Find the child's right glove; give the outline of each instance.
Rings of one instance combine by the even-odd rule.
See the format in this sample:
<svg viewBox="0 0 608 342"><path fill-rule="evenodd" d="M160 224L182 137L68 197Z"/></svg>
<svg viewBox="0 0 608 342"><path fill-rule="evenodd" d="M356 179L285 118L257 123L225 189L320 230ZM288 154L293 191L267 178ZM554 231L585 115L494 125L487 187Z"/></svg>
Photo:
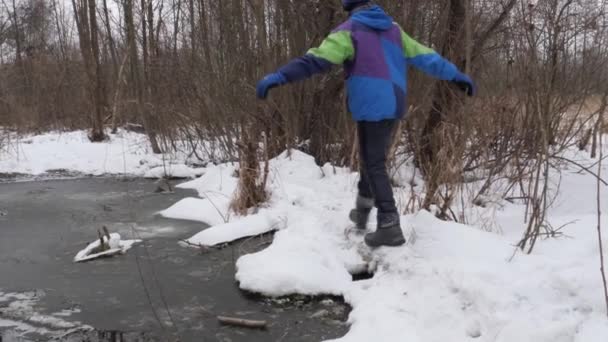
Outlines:
<svg viewBox="0 0 608 342"><path fill-rule="evenodd" d="M256 94L259 99L266 99L268 95L269 90L273 88L287 83L286 77L279 73L274 73L266 76L260 81L258 83L256 89Z"/></svg>
<svg viewBox="0 0 608 342"><path fill-rule="evenodd" d="M475 96L477 91L475 83L472 80L469 76L463 73L458 73L454 78L452 81L454 83L463 91L470 97Z"/></svg>

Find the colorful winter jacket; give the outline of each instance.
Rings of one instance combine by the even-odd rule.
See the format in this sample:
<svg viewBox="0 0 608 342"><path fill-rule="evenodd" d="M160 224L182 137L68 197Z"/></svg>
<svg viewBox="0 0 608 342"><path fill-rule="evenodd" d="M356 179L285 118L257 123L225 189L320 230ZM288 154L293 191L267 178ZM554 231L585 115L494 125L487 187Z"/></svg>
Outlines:
<svg viewBox="0 0 608 342"><path fill-rule="evenodd" d="M459 71L455 66L431 49L420 44L403 31L379 6L373 6L354 12L348 20L336 28L322 43L318 48L313 48L304 56L293 60L278 71L289 83L305 79L317 73L327 72L334 65L344 64L345 69L348 108L356 121L380 121L386 119L402 118L406 114L407 68L410 64L436 78L443 80L452 80Z"/></svg>

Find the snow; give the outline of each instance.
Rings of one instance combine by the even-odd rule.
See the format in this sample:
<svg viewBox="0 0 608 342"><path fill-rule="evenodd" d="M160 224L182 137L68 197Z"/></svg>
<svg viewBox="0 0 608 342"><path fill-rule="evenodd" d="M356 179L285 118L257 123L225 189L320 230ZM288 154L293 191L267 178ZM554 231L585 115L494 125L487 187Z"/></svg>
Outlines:
<svg viewBox="0 0 608 342"><path fill-rule="evenodd" d="M74 262L83 262L93 260L98 258L111 256L119 254L124 254L136 244L141 242L141 240L121 240L120 234L116 233L111 233L108 241L107 237L103 236L104 243L107 243L110 249L102 252L96 253L92 253L95 249L100 247L101 243L98 239L91 243L85 248L77 253L74 259Z"/></svg>
<svg viewBox="0 0 608 342"><path fill-rule="evenodd" d="M17 173L29 175L40 175L51 171L62 170L97 176L109 174L125 174L150 178L170 177L183 178L193 178L202 174L203 169L186 166L187 156L180 153L161 155L156 155L151 152L148 139L145 135L123 130L119 130L117 134L109 134L109 141L98 143L91 143L87 137L88 131L78 131L63 133L54 132L40 135L19 137L11 140L10 145L0 152L0 173Z"/></svg>
<svg viewBox="0 0 608 342"><path fill-rule="evenodd" d="M183 199L166 210L160 212L161 215L165 217L170 218L203 222L209 225L215 225L227 222L229 202L229 198L220 197L213 200L208 198L203 199L193 198L187 198Z"/></svg>
<svg viewBox="0 0 608 342"><path fill-rule="evenodd" d="M237 186L237 178L235 178L235 166L231 165L221 165L219 166L212 166L206 170L203 176L195 180L178 185L178 188L196 190L201 198L188 198L184 199L165 210L159 213L163 216L169 218L197 221L213 226L229 222L230 216L229 209L232 196Z"/></svg>
<svg viewBox="0 0 608 342"><path fill-rule="evenodd" d="M333 247L328 243L311 243L307 241L298 244L298 238L292 238L288 229L275 235L275 242L267 249L259 253L240 258L237 264L238 270L236 278L240 283L240 287L245 290L253 291L270 296L282 296L292 294L319 294L342 295L344 289L351 285L351 276L339 257L326 253L323 249Z"/></svg>
<svg viewBox="0 0 608 342"><path fill-rule="evenodd" d="M204 172L205 168L192 168L183 164L168 164L170 165L156 167L149 170L144 173L144 178L152 178L152 179L168 177L169 178L195 178L201 176Z"/></svg>
<svg viewBox="0 0 608 342"><path fill-rule="evenodd" d="M231 164L224 164L217 166L211 166L206 169L204 176L198 179L188 182L180 184L177 188L196 190L201 197L207 197L214 194L230 198L237 187L238 180L235 175L236 171L236 166Z"/></svg>
<svg viewBox="0 0 608 342"><path fill-rule="evenodd" d="M245 218L228 215L228 202L236 186L233 165L215 166L199 179L186 183L185 187L198 190L203 199L189 199L172 206L172 216L202 221L214 226L189 239L204 244L222 243L268 229L278 222L273 243L265 250L240 257L237 263L236 279L242 289L273 297L296 294L342 296L353 308L348 321L351 330L338 342L380 341L439 342L451 341L596 342L608 340L608 329L599 270L599 256L596 231L595 178L571 168L561 173L561 191L547 220L554 228L572 222L563 228L564 237L540 240L532 256L521 253L515 247L525 228L523 205L509 203L491 195L486 208L472 207L463 209L469 216L469 225L441 221L424 211L402 216L403 231L409 241L405 247L371 250L363 244L363 234L355 232L347 218L355 197L357 174L327 165L318 168L311 157L293 150L271 160L269 182L270 201L257 212ZM411 197L408 185L415 173L411 170L400 170L396 177L407 177L396 182L407 186L394 189L402 209ZM372 270L374 278L353 282L351 274ZM222 215L212 214L209 197L215 200ZM603 225L608 225L607 216L602 216ZM604 240L608 247L608 233Z"/></svg>
<svg viewBox="0 0 608 342"><path fill-rule="evenodd" d="M205 230L186 240L187 244L212 247L227 242L233 241L244 238L259 235L280 229L281 221L279 217L274 217L264 212L249 216L244 217L224 224L220 224Z"/></svg>
<svg viewBox="0 0 608 342"><path fill-rule="evenodd" d="M409 248L379 250L375 256L379 269L373 279L358 283L344 294L346 299L354 308L349 321L354 327L341 341L361 341L374 336L387 336L386 341L465 341L477 335L483 341L573 341L577 336L577 327L603 316L603 311L596 260L581 261L564 257L558 259L559 250L553 255L519 255L509 262L513 253L512 240L468 226L439 221L429 214L422 212L416 215L404 217L407 223L417 227L418 241ZM605 340L608 335L608 321L597 330Z"/></svg>

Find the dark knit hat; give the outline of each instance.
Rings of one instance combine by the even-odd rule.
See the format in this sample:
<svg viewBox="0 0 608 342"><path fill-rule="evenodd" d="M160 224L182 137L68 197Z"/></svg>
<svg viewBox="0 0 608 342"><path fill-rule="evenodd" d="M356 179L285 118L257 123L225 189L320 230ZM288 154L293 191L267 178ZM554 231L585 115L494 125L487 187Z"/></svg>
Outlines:
<svg viewBox="0 0 608 342"><path fill-rule="evenodd" d="M350 11L359 6L362 5L366 4L370 2L370 0L342 0L342 2L344 10L349 11Z"/></svg>

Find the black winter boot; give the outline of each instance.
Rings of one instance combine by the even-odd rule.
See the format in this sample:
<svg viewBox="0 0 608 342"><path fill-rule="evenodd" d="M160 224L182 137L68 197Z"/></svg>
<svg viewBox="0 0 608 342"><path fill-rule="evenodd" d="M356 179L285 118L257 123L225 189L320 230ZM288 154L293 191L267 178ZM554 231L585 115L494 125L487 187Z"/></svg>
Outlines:
<svg viewBox="0 0 608 342"><path fill-rule="evenodd" d="M400 224L400 216L396 213L378 213L378 226L376 232L365 235L365 243L370 247L374 248L384 246L395 247L400 246L406 243Z"/></svg>
<svg viewBox="0 0 608 342"><path fill-rule="evenodd" d="M356 201L356 208L352 210L349 215L350 220L355 224L357 229L363 231L367 230L367 225L369 218L370 213L374 205L374 199L368 198L363 197L359 195Z"/></svg>

